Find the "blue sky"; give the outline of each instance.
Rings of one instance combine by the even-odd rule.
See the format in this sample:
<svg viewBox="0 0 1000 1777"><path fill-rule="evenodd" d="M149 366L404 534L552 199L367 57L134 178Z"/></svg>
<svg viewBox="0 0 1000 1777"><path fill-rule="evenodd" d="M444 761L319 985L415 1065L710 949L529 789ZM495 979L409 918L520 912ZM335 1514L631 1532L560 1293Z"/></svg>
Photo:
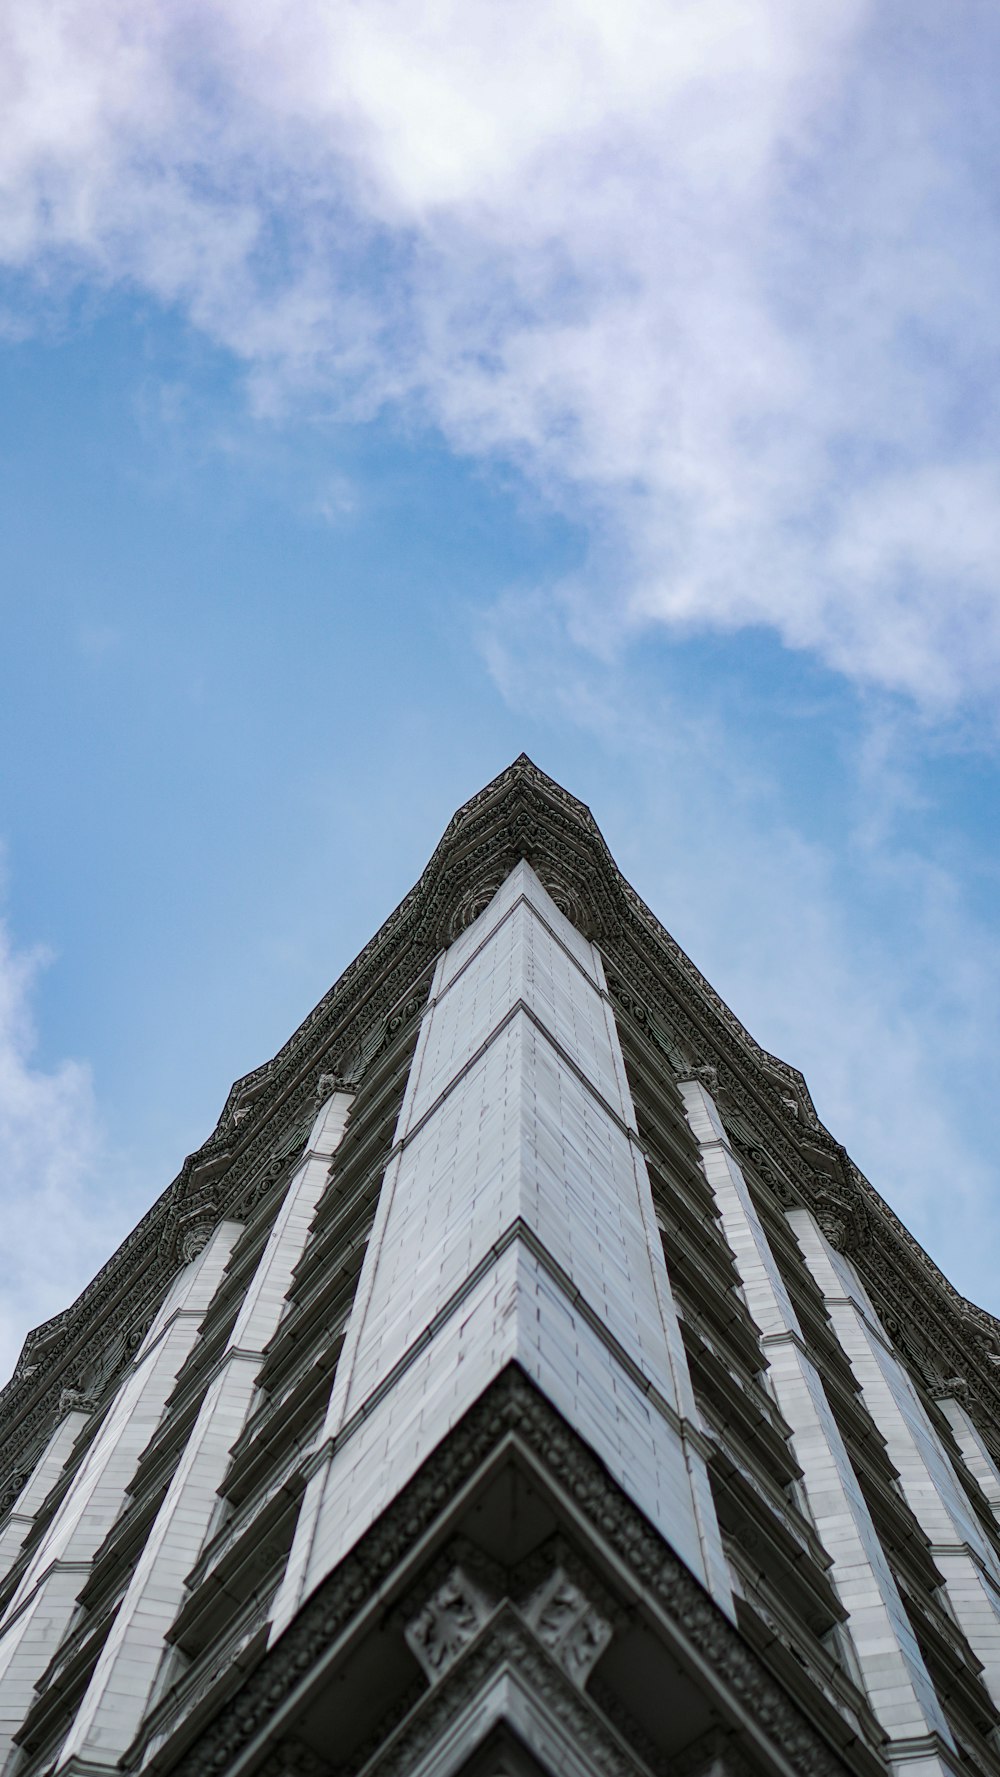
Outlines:
<svg viewBox="0 0 1000 1777"><path fill-rule="evenodd" d="M276 1048L413 881L454 808L523 748L591 805L622 868L760 1040L804 1068L822 1116L961 1289L999 1312L997 690L1000 667L996 84L1000 31L991 7L852 1L823 13L781 0L355 4L181 1L157 18L134 0L12 1L0 26L0 763L0 1125L7 1248L0 1284L0 1368L10 1368L27 1328L67 1303L211 1128L230 1082Z"/></svg>

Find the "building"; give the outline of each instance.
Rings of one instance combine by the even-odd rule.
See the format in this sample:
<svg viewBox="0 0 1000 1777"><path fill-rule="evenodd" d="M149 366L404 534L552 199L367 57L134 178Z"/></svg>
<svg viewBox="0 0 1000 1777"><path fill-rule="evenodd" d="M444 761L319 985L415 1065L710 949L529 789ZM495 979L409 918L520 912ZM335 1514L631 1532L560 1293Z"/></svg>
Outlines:
<svg viewBox="0 0 1000 1777"><path fill-rule="evenodd" d="M4 1496L0 1532L0 1728L5 1774L144 1772L157 1777L415 1777L650 1777L878 1777L1000 1772L1000 1443L1000 1323L959 1297L819 1121L800 1073L761 1050L619 874L587 809L522 757L456 814L417 885L274 1059L234 1085L215 1131L72 1308L32 1334L0 1404Z"/></svg>

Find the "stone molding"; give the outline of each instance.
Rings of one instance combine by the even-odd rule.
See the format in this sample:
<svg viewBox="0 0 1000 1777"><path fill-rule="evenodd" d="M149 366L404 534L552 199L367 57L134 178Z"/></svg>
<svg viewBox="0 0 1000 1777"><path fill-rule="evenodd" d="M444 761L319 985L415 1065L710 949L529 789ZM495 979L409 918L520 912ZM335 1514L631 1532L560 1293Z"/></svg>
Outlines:
<svg viewBox="0 0 1000 1777"><path fill-rule="evenodd" d="M512 1669L524 1682L526 1690L542 1703L583 1756L580 1760L603 1777L643 1777L643 1768L634 1749L621 1742L617 1733L566 1674L561 1664L527 1627L514 1607L504 1602L491 1614L475 1638L465 1645L437 1686L425 1693L383 1750L368 1758L361 1767L345 1766L345 1773L361 1769L366 1777L407 1777L464 1711L468 1711L500 1668ZM479 1749L471 1746L469 1756Z"/></svg>
<svg viewBox="0 0 1000 1777"><path fill-rule="evenodd" d="M611 1549L638 1587L671 1622L698 1662L710 1667L718 1684L800 1777L843 1777L847 1767L693 1575L515 1364L496 1380L424 1464L416 1476L332 1574L303 1605L282 1636L187 1749L171 1760L169 1744L161 1747L148 1770L174 1771L177 1777L214 1777L245 1754L304 1683L354 1617L386 1582L417 1541L447 1509L459 1489L506 1440L513 1439L572 1502L596 1539ZM140 1741L124 1762L126 1769L141 1751ZM578 1696L579 1688L565 1679L568 1689Z"/></svg>
<svg viewBox="0 0 1000 1777"><path fill-rule="evenodd" d="M583 1689L592 1669L609 1644L621 1617L602 1587L561 1539L553 1538L512 1574L484 1562L478 1552L457 1542L436 1569L418 1610L403 1620L403 1636L431 1684L445 1674L478 1634L502 1600L511 1595L518 1602L522 1617L571 1680Z"/></svg>

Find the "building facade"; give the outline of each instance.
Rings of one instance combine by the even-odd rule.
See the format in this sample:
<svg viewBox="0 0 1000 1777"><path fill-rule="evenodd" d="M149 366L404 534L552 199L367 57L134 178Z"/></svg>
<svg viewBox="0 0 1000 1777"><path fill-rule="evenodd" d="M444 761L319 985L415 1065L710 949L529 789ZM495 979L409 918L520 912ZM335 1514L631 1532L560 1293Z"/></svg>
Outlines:
<svg viewBox="0 0 1000 1777"><path fill-rule="evenodd" d="M523 757L456 814L417 885L274 1059L234 1085L215 1131L72 1308L32 1333L0 1404L0 1764L3 1777L64 1773L271 1777L621 1777L669 1772L691 1777L923 1777L1000 1772L1000 1324L956 1293L819 1121L800 1073L760 1049L620 875L588 811Z"/></svg>

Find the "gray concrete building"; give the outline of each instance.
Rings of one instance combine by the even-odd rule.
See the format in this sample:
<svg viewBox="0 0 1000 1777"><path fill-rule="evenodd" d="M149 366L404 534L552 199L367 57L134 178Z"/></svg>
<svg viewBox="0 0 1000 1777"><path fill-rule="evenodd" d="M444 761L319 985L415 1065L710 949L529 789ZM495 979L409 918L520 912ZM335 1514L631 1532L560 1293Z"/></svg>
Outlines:
<svg viewBox="0 0 1000 1777"><path fill-rule="evenodd" d="M141 1772L149 1777L656 1777L929 1777L1000 1772L1000 1323L959 1296L818 1119L801 1073L760 1048L620 875L587 809L522 757L456 814L418 883L275 1058L234 1085L215 1130L71 1309L30 1334L0 1405L0 1777Z"/></svg>

